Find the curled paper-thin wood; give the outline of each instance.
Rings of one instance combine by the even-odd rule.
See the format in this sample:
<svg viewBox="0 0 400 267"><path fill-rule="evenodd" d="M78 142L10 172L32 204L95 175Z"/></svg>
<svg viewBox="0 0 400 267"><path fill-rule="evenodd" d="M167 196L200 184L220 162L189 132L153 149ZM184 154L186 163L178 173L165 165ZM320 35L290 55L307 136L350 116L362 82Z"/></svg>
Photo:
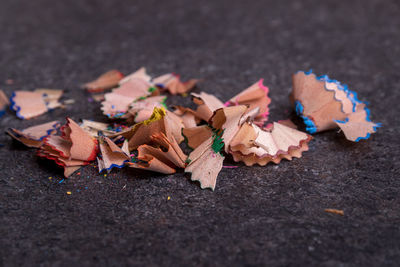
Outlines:
<svg viewBox="0 0 400 267"><path fill-rule="evenodd" d="M162 89L165 89L169 91L169 93L173 94L173 95L186 93L192 89L196 84L199 81L196 79L191 79L185 82L182 82L179 75L173 73L170 73L159 76L152 81L154 85Z"/></svg>
<svg viewBox="0 0 400 267"><path fill-rule="evenodd" d="M98 137L100 132L101 132L102 135L107 136L113 135L117 133L116 132L110 129L110 125L106 123L98 122L90 120L82 120L81 127L83 129L90 134L90 135L94 137Z"/></svg>
<svg viewBox="0 0 400 267"><path fill-rule="evenodd" d="M301 152L308 150L308 143L312 137L305 133L278 123L274 122L272 127L268 130L263 130L256 125L251 123L244 123L230 143L230 152L233 156L235 161L243 161L245 164L250 166L254 164L265 165L269 162L279 163L283 158L290 160L294 157L301 157Z"/></svg>
<svg viewBox="0 0 400 267"><path fill-rule="evenodd" d="M347 117L345 121L341 121L337 120L336 122L337 124L343 132L347 139L351 141L357 142L363 139L368 139L372 133L376 132L377 128L381 126L381 124L372 122L369 118L369 112L364 104L359 104L356 109L356 111L352 113Z"/></svg>
<svg viewBox="0 0 400 267"><path fill-rule="evenodd" d="M151 77L147 74L146 69L145 67L141 67L141 68L134 72L128 75L119 81L119 85L120 85L132 79L134 79L138 78L143 80L147 82L149 82L151 81Z"/></svg>
<svg viewBox="0 0 400 267"><path fill-rule="evenodd" d="M307 127L308 132L313 133L336 128L337 126L333 120L342 120L346 118L346 113L342 111L342 106L341 102L335 99L335 91L325 90L325 81L319 78L313 73L298 72L293 75L293 85L292 100L294 103L296 111L303 119Z"/></svg>
<svg viewBox="0 0 400 267"><path fill-rule="evenodd" d="M151 155L149 151L147 149L147 144L142 146L140 152L145 155L140 155L140 159L136 162L130 162L128 163L129 167L151 171L152 171L164 174L172 174L176 172L176 170L165 163L161 161L157 158Z"/></svg>
<svg viewBox="0 0 400 267"><path fill-rule="evenodd" d="M212 136L212 129L207 125L203 125L194 127L188 128L186 128L182 129L182 133L184 136L188 146L193 149L197 148L200 145Z"/></svg>
<svg viewBox="0 0 400 267"><path fill-rule="evenodd" d="M187 157L183 152L172 135L168 138L164 133L156 133L151 136L151 144L143 144L138 147L138 154L137 161L129 163L130 167L139 168L167 174L175 173L177 168L184 168Z"/></svg>
<svg viewBox="0 0 400 267"><path fill-rule="evenodd" d="M239 129L239 123L242 117L245 113L247 111L247 107L243 105L235 106L221 108L216 110L210 120L210 125L214 128L223 131L222 136L223 141L224 139L225 147L225 152L229 152L229 145L233 137L235 136Z"/></svg>
<svg viewBox="0 0 400 267"><path fill-rule="evenodd" d="M233 159L237 162L242 162L246 164L244 165L251 166L257 164L261 166L265 166L267 164L271 162L278 164L280 163L282 159L291 160L294 158L299 158L301 157L303 152L308 150L309 149L308 145L308 141L302 141L299 147L289 149L288 153L277 155L279 156L274 157L268 156L260 157L253 153L245 155L243 154L239 151L231 151L230 153L233 157Z"/></svg>
<svg viewBox="0 0 400 267"><path fill-rule="evenodd" d="M214 135L209 138L200 145L192 152L190 154L188 158L189 163L185 169L185 172L191 172L191 180L200 182L200 186L202 189L209 188L214 190L216 185L217 177L222 168L223 164L224 157L221 155L220 150L223 145L220 137Z"/></svg>
<svg viewBox="0 0 400 267"><path fill-rule="evenodd" d="M151 85L150 83L142 79L138 78L132 78L119 86L121 87L111 90L113 91L104 95L105 100L102 103L102 109L104 114L112 118L116 117L120 117L128 111L130 104L137 100L141 98L146 97L152 94Z"/></svg>
<svg viewBox="0 0 400 267"><path fill-rule="evenodd" d="M52 134L55 134L60 126L60 123L57 121L52 121L50 122L33 126L25 129L21 131L13 128L8 128L7 132L11 137L17 140L25 145L29 147L39 148L43 143L44 138Z"/></svg>
<svg viewBox="0 0 400 267"><path fill-rule="evenodd" d="M15 91L11 97L11 108L15 111L18 118L23 119L30 119L46 113L49 110L60 106L62 105L58 101L62 94L62 90L40 89L34 91Z"/></svg>
<svg viewBox="0 0 400 267"><path fill-rule="evenodd" d="M214 111L220 108L224 108L224 105L219 99L212 95L202 92L200 94L192 93L193 101L198 106L196 110L196 116L201 119L205 121L208 121L211 117L212 116Z"/></svg>
<svg viewBox="0 0 400 267"><path fill-rule="evenodd" d="M174 136L167 137L165 134L161 133L156 133L151 136L152 142L154 144L159 148L160 154L165 155L165 158L169 160L173 165L178 167L180 168L184 168L187 157L179 146L177 142L174 137Z"/></svg>
<svg viewBox="0 0 400 267"><path fill-rule="evenodd" d="M173 136L178 143L181 143L184 139L181 133L183 126L184 128L182 121L175 115L171 112L167 111L163 108L159 108L155 107L153 113L149 119L135 125L131 129L125 133L120 133L129 140L129 149L133 150L143 144L148 144L151 140L151 135L158 133L163 133L168 137Z"/></svg>
<svg viewBox="0 0 400 267"><path fill-rule="evenodd" d="M72 145L70 149L71 157L75 159L86 161L93 161L95 158L97 150L97 141L87 133L75 122L71 119L67 117L67 124L63 127L67 127L69 130L69 135L64 137L72 141Z"/></svg>
<svg viewBox="0 0 400 267"><path fill-rule="evenodd" d="M330 78L326 75L317 77L312 71L306 72L300 71L293 75L293 90L291 95L291 99L299 116L303 118L307 132L314 133L339 127L346 129L344 131L347 139L353 141L358 141L362 139L367 139L381 124L371 122L369 118L369 110L363 102L358 100L356 93L348 89L348 86ZM353 122L347 123L350 119L351 117ZM356 119L358 122L354 123Z"/></svg>
<svg viewBox="0 0 400 267"><path fill-rule="evenodd" d="M292 120L288 119L284 120L279 120L277 121L278 123L283 125L289 127L289 128L298 129L297 125L292 122ZM269 123L265 126L260 128L262 128L264 130L271 130L273 126L273 123Z"/></svg>
<svg viewBox="0 0 400 267"><path fill-rule="evenodd" d="M100 136L99 141L99 145L101 157L97 157L98 166L99 168L99 172L106 170L108 173L113 168L122 168L125 164L125 163L129 161L130 157L128 151L128 154L125 152L111 140L107 137L103 136Z"/></svg>
<svg viewBox="0 0 400 267"><path fill-rule="evenodd" d="M101 92L107 89L110 89L116 87L120 81L124 76L120 71L116 70L111 70L101 75L95 80L84 84L82 87L90 92Z"/></svg>
<svg viewBox="0 0 400 267"><path fill-rule="evenodd" d="M123 117L123 118L127 120L127 122L131 123L135 122L136 123L142 122L150 118L152 114L155 107L161 108L166 106L165 103L166 97L164 96L153 96L137 100L130 104L130 107L128 111Z"/></svg>
<svg viewBox="0 0 400 267"><path fill-rule="evenodd" d="M268 120L269 111L268 107L272 100L268 96L269 88L263 85L263 79L261 79L237 95L233 97L225 103L225 106L238 105L245 105L249 107L249 111L258 108L258 113L256 116L256 120L259 120L263 122Z"/></svg>
<svg viewBox="0 0 400 267"><path fill-rule="evenodd" d="M48 110L54 109L58 107L62 107L63 105L59 101L62 96L64 92L64 90L58 89L35 89L34 92L36 92L41 93L46 105Z"/></svg>
<svg viewBox="0 0 400 267"><path fill-rule="evenodd" d="M185 128L189 128L194 127L200 122L200 119L196 117L196 112L189 108L184 107L180 106L174 106L175 110L174 109L173 113L180 117Z"/></svg>
<svg viewBox="0 0 400 267"><path fill-rule="evenodd" d="M60 129L62 133L62 136L50 135L45 138L43 144L37 152L38 156L47 158L55 161L59 165L65 168L64 174L67 178L75 168L78 166L86 165L95 159L98 151L97 144L97 140L92 137L75 122L71 119L67 117L67 123ZM66 168L67 167L76 167L74 168Z"/></svg>

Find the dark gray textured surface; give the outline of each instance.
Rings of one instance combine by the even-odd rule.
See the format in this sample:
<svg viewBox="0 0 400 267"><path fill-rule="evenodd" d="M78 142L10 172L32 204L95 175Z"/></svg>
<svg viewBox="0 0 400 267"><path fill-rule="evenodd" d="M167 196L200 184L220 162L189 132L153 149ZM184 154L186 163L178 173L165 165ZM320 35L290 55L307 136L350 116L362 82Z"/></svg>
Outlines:
<svg viewBox="0 0 400 267"><path fill-rule="evenodd" d="M400 260L399 146L400 36L400 5L398 1L166 1L59 1L41 0L29 1L1 0L0 5L0 87L10 94L13 90L43 87L68 89L65 98L74 98L78 102L64 110L56 110L31 121L20 121L10 112L0 120L1 132L10 126L20 129L69 115L73 118L104 119L99 110L99 105L87 101L87 94L79 89L78 85L113 67L127 73L143 65L153 76L173 70L187 78L196 77L205 79L196 90L210 92L225 100L262 77L270 88L272 120L286 118L291 109L287 97L291 87L291 75L295 70L312 68L319 74L327 74L348 84L362 99L370 102L373 119L383 123L383 127L369 140L355 144L345 141L342 135L331 132L316 135L310 150L300 159L274 166L224 169L220 174L215 192L202 190L182 173L171 176L154 175L130 169L114 171L107 178L97 174L91 165L59 185L63 173L50 162L36 159L33 151L14 143L2 133L0 141L5 146L0 148L0 248L1 262L3 266L76 265L282 265L367 266L397 265ZM325 213L324 208L344 209L344 217ZM14 85L6 85L6 79L14 79ZM170 98L169 103L177 103L181 98Z"/></svg>

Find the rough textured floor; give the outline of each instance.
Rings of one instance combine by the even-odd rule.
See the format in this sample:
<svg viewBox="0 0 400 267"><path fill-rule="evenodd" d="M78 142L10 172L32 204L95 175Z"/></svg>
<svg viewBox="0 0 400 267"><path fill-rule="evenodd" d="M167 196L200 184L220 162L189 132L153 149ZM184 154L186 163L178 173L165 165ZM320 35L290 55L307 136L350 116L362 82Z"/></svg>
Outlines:
<svg viewBox="0 0 400 267"><path fill-rule="evenodd" d="M28 121L21 121L10 111L1 119L0 152L0 252L2 266L59 266L84 265L100 266L145 265L245 265L394 266L400 262L399 134L400 66L400 1L231 1L99 1L1 0L0 5L0 87L8 94L17 89L29 90L39 87L67 89L64 99L73 98L76 104ZM22 128L67 116L77 120L81 118L103 120L98 104L88 102L88 94L78 86L113 67L127 73L146 65L150 74L157 75L172 71L182 74L184 78L197 77L205 80L195 89L213 93L224 101L262 77L270 88L272 120L286 119L291 113L288 95L291 89L291 74L297 70L313 70L344 82L359 93L360 99L369 101L373 119L384 125L370 140L352 144L334 131L317 134L303 158L264 167L247 167L240 163L237 169L223 169L219 176L215 192L203 190L184 173L168 176L157 175L131 169L116 170L106 177L97 174L96 169L90 165L60 184L63 172L51 162L37 159L33 151L13 142L3 131L8 127ZM344 216L325 213L324 208L344 209ZM180 97L168 99L169 104L183 102ZM7 86L6 79L14 79L14 84ZM226 165L235 165L232 159L227 159Z"/></svg>

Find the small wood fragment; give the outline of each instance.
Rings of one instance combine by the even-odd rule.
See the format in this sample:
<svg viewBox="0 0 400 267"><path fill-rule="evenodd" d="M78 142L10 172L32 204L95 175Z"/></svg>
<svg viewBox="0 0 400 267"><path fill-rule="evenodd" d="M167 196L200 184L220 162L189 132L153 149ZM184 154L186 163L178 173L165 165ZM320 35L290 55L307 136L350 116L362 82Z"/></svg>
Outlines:
<svg viewBox="0 0 400 267"><path fill-rule="evenodd" d="M324 211L328 213L336 214L339 215L344 216L344 212L343 210L335 209L325 209Z"/></svg>

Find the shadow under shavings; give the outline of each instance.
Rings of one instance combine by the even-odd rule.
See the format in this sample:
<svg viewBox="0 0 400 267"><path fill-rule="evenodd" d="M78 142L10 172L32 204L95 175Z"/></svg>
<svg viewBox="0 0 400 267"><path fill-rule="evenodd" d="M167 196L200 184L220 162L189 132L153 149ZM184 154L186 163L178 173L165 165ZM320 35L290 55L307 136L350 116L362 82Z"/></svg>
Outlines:
<svg viewBox="0 0 400 267"><path fill-rule="evenodd" d="M128 180L134 180L132 179L139 180L160 179L166 178L167 174L164 174L147 170L137 169L139 168L132 168L127 166L125 167L117 170L122 174L126 175Z"/></svg>
<svg viewBox="0 0 400 267"><path fill-rule="evenodd" d="M57 165L54 161L44 158L38 157L40 156L35 156L37 165L40 169L42 171L48 173L46 172L57 175L64 177L64 170L62 166Z"/></svg>
<svg viewBox="0 0 400 267"><path fill-rule="evenodd" d="M36 148L31 148L26 146L20 142L10 137L8 138L11 139L8 143L9 144L9 148L10 150L25 151L30 150L34 151L35 149Z"/></svg>

